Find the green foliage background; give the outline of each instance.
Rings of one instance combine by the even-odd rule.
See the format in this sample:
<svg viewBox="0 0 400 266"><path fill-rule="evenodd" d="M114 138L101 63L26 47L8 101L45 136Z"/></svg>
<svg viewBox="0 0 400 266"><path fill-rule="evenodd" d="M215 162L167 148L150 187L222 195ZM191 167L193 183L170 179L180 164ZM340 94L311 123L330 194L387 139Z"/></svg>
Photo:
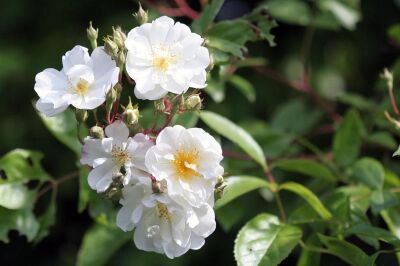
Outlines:
<svg viewBox="0 0 400 266"><path fill-rule="evenodd" d="M272 30L277 45L271 48L267 41L249 43L247 47L252 56L265 59L267 68L282 74L287 80L300 80L303 39L309 32L307 25L315 23L316 27L308 57L308 69L312 88L344 118L344 122L332 124L336 131L325 133L320 128L333 123L317 103L312 95L297 91L271 77L260 74L251 67L239 68L233 77L223 81L216 67L204 102L206 109L222 115L240 125L257 140L266 156L279 183L285 182L281 195L291 222L305 225L303 236L313 230L318 231L319 219L329 219L331 214L345 214L346 210L337 210L330 202L338 203L335 196L354 202L354 195L368 194L367 199L355 207L369 210L361 219L368 217L371 222L364 223L387 229L400 227L399 210L399 196L389 190L399 186L400 165L398 159L391 156L397 147L399 134L384 118L383 111L390 109L385 83L378 77L384 67L392 67L395 75L395 95L398 88L400 44L398 31L391 26L399 22L400 5L399 1L363 1L355 11L362 19L354 28L335 22L326 29L310 18L316 10L305 8L313 1L269 1L271 15L277 19L279 26ZM131 14L138 6L131 1L39 1L17 0L0 2L0 156L17 147L44 152L43 166L54 178L76 170L76 155L54 138L44 126L32 107L32 99L37 99L33 89L35 74L47 67L61 68L61 55L78 43L89 47L85 29L90 19L100 30L100 37L111 33L111 25L120 24L126 31L136 25ZM171 261L159 255L138 251L132 243L125 243L128 236L113 228L91 228L92 220L87 211L77 213L79 184L76 178L61 185L58 195L56 221L48 236L34 246L14 230L9 234L10 244L0 243L0 261L7 265L75 265L82 240L88 248L104 241L103 250L88 249L81 261L97 266L102 257L110 256L109 265L234 265L234 241L239 230L250 219L262 212L279 214L271 193L260 179L249 184L248 191L260 188L230 202L219 203L217 214L219 225L216 232L208 238L203 248ZM343 228L330 228L330 233L338 232L351 243L356 245L369 255L374 254L374 248L382 237L354 234L371 230L367 228L351 228L352 232L343 232ZM264 178L263 172L254 162L226 158L225 167L229 175L252 175ZM340 265L345 262L330 254L314 259L316 253L305 254L298 246L282 265L295 265L298 259L308 262L320 259L322 265ZM332 249L343 244L326 236L312 235L306 242ZM321 209L317 201L290 181L301 183L320 197L329 210ZM323 155L322 166L294 160L314 156L316 146ZM217 18L229 17L238 11L231 0L226 3ZM389 253L378 257L377 265L397 265L395 254ZM384 237L380 249L390 249L399 245L396 241ZM236 145L223 139L224 150L243 153ZM355 186L332 192L335 182L340 185L359 184L365 187ZM45 209L46 203L40 201L34 212L41 215ZM108 245L116 236L120 236L114 253ZM7 213L0 213L0 222L9 223ZM275 225L280 230L296 230L287 225ZM264 2L243 1L251 8ZM89 227L96 237L84 236ZM301 202L293 191L307 197ZM338 254L343 260L351 263L351 258ZM207 121L203 116L200 125L206 127ZM200 8L197 1L191 1L194 8ZM396 219L398 223L387 225L387 221ZM256 220L246 226L259 226ZM219 36L218 29L214 29L214 38ZM183 17L182 21L189 24L190 20ZM219 44L214 43L210 46L220 48ZM360 157L369 157L355 163ZM304 203L309 202L315 211ZM335 160L328 154L334 152ZM346 1L352 5L358 1Z"/></svg>

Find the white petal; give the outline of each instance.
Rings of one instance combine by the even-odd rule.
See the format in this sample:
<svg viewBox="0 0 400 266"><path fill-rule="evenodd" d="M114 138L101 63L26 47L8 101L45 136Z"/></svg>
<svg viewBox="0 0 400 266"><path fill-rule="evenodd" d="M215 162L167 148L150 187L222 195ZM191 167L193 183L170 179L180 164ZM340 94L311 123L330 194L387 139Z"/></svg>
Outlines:
<svg viewBox="0 0 400 266"><path fill-rule="evenodd" d="M46 103L41 100L43 99L39 99L36 103L36 106L37 110L49 117L55 116L56 115L64 111L68 108L68 103L65 102L64 105L59 106L58 108L54 108L54 104L52 103Z"/></svg>
<svg viewBox="0 0 400 266"><path fill-rule="evenodd" d="M119 145L117 146L122 147L122 143L127 141L127 140L129 136L129 130L125 123L124 122L120 120L116 120L116 121L106 127L105 130L107 137L112 137L114 140L114 144Z"/></svg>
<svg viewBox="0 0 400 266"><path fill-rule="evenodd" d="M73 48L73 49L69 51L62 57L63 69L67 73L72 66L82 64L80 65L85 65L90 61L90 57L87 48L78 45Z"/></svg>
<svg viewBox="0 0 400 266"><path fill-rule="evenodd" d="M103 47L96 47L98 48L94 49L91 55L91 58L93 66L93 71L94 75L96 78L96 80L102 77L108 73L109 72L117 68L119 69L117 66L115 61L105 52ZM115 82L119 81L117 79Z"/></svg>
<svg viewBox="0 0 400 266"><path fill-rule="evenodd" d="M45 69L45 70L37 74L35 78L35 85L34 89L38 95L42 98L48 96L51 94L57 93L57 95L61 95L65 93L65 92L70 86L70 85L64 73L59 71L55 69Z"/></svg>
<svg viewBox="0 0 400 266"><path fill-rule="evenodd" d="M95 139L89 137L84 140L84 144L82 148L81 160L80 161L82 164L92 166L90 167L95 167L99 165L99 159L104 159L109 158L111 157L110 153L112 149L112 143L113 139L111 138Z"/></svg>
<svg viewBox="0 0 400 266"><path fill-rule="evenodd" d="M89 186L93 189L100 193L106 191L111 183L112 183L112 176L115 172L119 170L118 168L112 160L107 160L106 162L99 166L95 168L89 173L88 180Z"/></svg>

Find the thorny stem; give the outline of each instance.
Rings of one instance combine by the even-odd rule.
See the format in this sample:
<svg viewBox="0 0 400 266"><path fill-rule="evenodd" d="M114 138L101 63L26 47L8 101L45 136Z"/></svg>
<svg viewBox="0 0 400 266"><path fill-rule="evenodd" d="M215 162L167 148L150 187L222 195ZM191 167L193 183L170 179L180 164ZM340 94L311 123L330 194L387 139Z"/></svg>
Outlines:
<svg viewBox="0 0 400 266"><path fill-rule="evenodd" d="M54 200L57 194L58 188L58 186L66 181L70 180L79 176L79 171L74 171L72 172L60 177L61 178L53 179L49 180L49 184L39 191L36 197L36 201L37 200L41 197L47 192L51 189L53 189L52 200Z"/></svg>

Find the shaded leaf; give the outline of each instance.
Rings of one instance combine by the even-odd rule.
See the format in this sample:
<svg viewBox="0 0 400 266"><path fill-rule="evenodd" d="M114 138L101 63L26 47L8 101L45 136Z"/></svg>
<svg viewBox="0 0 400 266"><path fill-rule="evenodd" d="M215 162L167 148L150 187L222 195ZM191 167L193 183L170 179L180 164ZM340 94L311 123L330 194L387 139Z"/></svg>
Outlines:
<svg viewBox="0 0 400 266"><path fill-rule="evenodd" d="M206 7L201 14L201 15L198 19L194 20L191 27L193 31L200 34L206 30L208 26L214 19L218 13L222 6L224 2L224 0L212 0L212 2L206 6Z"/></svg>
<svg viewBox="0 0 400 266"><path fill-rule="evenodd" d="M228 81L236 88L246 97L249 102L254 102L256 99L256 94L255 89L251 82L250 82L246 79L240 76L236 75L231 75Z"/></svg>
<svg viewBox="0 0 400 266"><path fill-rule="evenodd" d="M38 114L44 124L47 128L54 136L58 140L66 146L77 154L80 154L81 150L81 145L77 137L77 123L75 117L75 115L72 110L68 109L54 117L46 117L43 113L38 112Z"/></svg>
<svg viewBox="0 0 400 266"><path fill-rule="evenodd" d="M370 158L362 158L355 163L351 169L352 173L349 178L353 180L361 183L366 185L374 190L383 188L383 185L385 172L383 167L380 162L374 159Z"/></svg>
<svg viewBox="0 0 400 266"><path fill-rule="evenodd" d="M381 228L372 226L368 224L363 223L361 224L357 224L345 230L345 234L354 234L367 237L374 238L378 240L380 240L390 244L398 248L400 245L400 239L389 232L388 231Z"/></svg>
<svg viewBox="0 0 400 266"><path fill-rule="evenodd" d="M78 212L81 212L86 209L89 202L91 190L88 183L88 178L89 170L87 166L81 166L79 172L79 193L78 208Z"/></svg>
<svg viewBox="0 0 400 266"><path fill-rule="evenodd" d="M346 241L338 239L333 237L325 236L321 234L318 234L320 241L326 246L330 253L340 258L349 264L353 266L364 266L369 261L369 257L358 247Z"/></svg>
<svg viewBox="0 0 400 266"><path fill-rule="evenodd" d="M361 139L363 132L363 127L362 122L357 111L352 110L347 112L334 137L333 148L334 155L335 159L339 166L343 167L348 165L355 161L359 154L361 146Z"/></svg>
<svg viewBox="0 0 400 266"><path fill-rule="evenodd" d="M118 228L111 228L103 226L99 224L95 224L86 232L83 238L82 243L78 255L77 262L77 266L98 266L105 265L108 261L119 248L125 243L132 239L132 234L124 232Z"/></svg>
<svg viewBox="0 0 400 266"><path fill-rule="evenodd" d="M273 164L272 167L276 167L287 171L294 172L313 177L322 179L328 181L334 182L336 179L328 168L322 164L315 161L302 159L290 159L286 160L281 160Z"/></svg>

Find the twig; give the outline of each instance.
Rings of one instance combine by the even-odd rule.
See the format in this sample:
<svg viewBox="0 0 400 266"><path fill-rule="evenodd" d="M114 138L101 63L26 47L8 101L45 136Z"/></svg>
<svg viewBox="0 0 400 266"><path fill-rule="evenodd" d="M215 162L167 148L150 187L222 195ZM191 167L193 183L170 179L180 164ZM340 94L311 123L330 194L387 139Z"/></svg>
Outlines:
<svg viewBox="0 0 400 266"><path fill-rule="evenodd" d="M161 6L156 4L149 0L142 0L142 3L147 6L151 7L151 8L156 10L163 14L170 16L176 17L177 16L185 16L193 20L198 18L199 17L199 13L193 9L187 4L185 0L175 0L175 4L176 3L178 7L176 8Z"/></svg>
<svg viewBox="0 0 400 266"><path fill-rule="evenodd" d="M43 196L43 195L51 189L55 190L54 191L52 197L55 197L54 193L57 193L58 187L60 184L64 183L64 182L77 177L79 176L79 171L74 171L72 172L67 174L57 179L53 179L49 180L50 183L38 192L37 197L36 195L36 200Z"/></svg>

